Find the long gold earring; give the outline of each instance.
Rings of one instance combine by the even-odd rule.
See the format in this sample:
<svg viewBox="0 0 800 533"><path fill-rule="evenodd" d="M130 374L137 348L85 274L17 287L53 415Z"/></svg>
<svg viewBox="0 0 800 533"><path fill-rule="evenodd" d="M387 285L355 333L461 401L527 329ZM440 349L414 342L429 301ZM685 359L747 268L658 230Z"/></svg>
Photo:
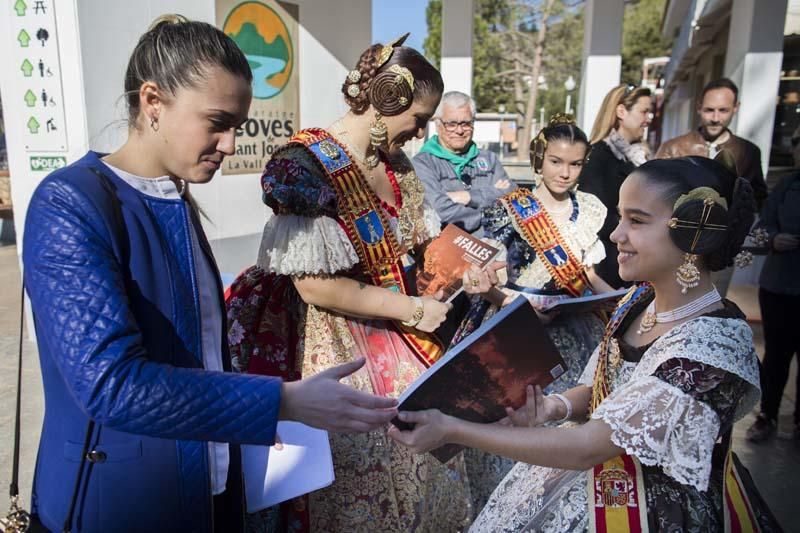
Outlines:
<svg viewBox="0 0 800 533"><path fill-rule="evenodd" d="M382 117L380 113L376 112L374 121L370 125L369 133L370 135L370 151L365 160L366 165L370 169L374 168L378 165L379 161L378 149L386 143L388 138L388 131L386 125L382 120Z"/></svg>
<svg viewBox="0 0 800 533"><path fill-rule="evenodd" d="M682 287L681 292L685 295L689 289L699 286L700 274L699 270L695 263L698 257L698 255L687 253L684 256L684 263L677 269L676 282Z"/></svg>

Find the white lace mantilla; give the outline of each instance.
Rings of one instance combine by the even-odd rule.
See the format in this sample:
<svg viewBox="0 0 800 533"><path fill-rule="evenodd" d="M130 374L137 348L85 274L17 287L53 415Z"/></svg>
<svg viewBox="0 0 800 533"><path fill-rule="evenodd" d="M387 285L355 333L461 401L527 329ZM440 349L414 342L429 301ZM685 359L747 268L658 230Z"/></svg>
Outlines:
<svg viewBox="0 0 800 533"><path fill-rule="evenodd" d="M267 272L283 275L324 274L333 274L349 269L359 261L357 254L346 234L337 221L327 216L313 218L286 214L272 216L265 225L258 257L257 264Z"/></svg>
<svg viewBox="0 0 800 533"><path fill-rule="evenodd" d="M592 414L592 418L602 420L612 428L612 442L647 465L659 465L665 473L680 483L693 486L699 490L706 490L708 486L713 448L719 435L721 423L716 412L710 406L653 375L669 359L681 358L705 364L736 375L751 386L736 408L735 419L739 419L752 409L759 397L758 367L749 326L740 319L700 317L677 326L655 341L637 364L624 361L611 386L612 392ZM600 349L593 354L578 383L591 387Z"/></svg>
<svg viewBox="0 0 800 533"><path fill-rule="evenodd" d="M720 429L720 421L715 410L655 376L634 380L613 392L592 414L592 418L602 420L612 428L611 440L629 454L635 456L645 465L659 465L665 473L680 483L693 486L699 490L707 490L711 467L711 454Z"/></svg>
<svg viewBox="0 0 800 533"><path fill-rule="evenodd" d="M605 257L605 249L597 234L600 230L605 220L607 209L598 198L591 194L576 190L576 198L579 208L579 214L575 221L568 220L560 223L556 223L565 244L584 266L590 267L602 261ZM543 263L537 259L521 269L516 284L527 287L540 288L551 280L551 275Z"/></svg>

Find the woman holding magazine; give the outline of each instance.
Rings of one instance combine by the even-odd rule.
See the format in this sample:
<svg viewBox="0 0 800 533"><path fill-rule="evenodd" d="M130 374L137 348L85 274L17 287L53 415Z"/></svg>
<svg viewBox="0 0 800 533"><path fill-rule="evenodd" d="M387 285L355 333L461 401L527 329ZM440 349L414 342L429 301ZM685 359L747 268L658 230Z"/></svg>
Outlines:
<svg viewBox="0 0 800 533"><path fill-rule="evenodd" d="M594 195L574 190L589 148L588 140L570 116L557 114L530 144L530 157L536 183L532 189L521 188L500 198L484 212L483 224L487 238L500 244L507 250L506 263L508 279L503 288L504 298L492 295L484 299L477 299L454 339L455 343L476 329L502 305L523 294L530 300L546 324L551 338L567 363L569 369L550 388L556 393L574 386L602 334L604 323L600 316L590 312L561 316L544 312L547 307L561 300L613 290L595 274L593 267L606 256L597 234L605 220L606 208Z"/></svg>
<svg viewBox="0 0 800 533"><path fill-rule="evenodd" d="M421 137L444 91L441 74L416 51L402 45L404 37L391 44L372 46L362 54L356 68L349 72L341 88L350 110L327 129L313 128L298 132L268 163L261 179L265 202L275 212L265 225L257 266L244 273L232 286L227 299L230 326L229 335L234 362L244 372L309 377L341 362L366 357L366 368L345 380L352 387L382 396L396 397L442 354L443 348L431 334L444 319L451 306L430 297L410 297L404 271L439 232L440 220L424 201L423 188L401 148L409 139ZM463 462L456 460L445 466L432 457L416 456L387 438L385 429L357 436L330 435L335 474L333 486L314 492L288 509L287 527L320 531L455 531L471 518Z"/></svg>
<svg viewBox="0 0 800 533"><path fill-rule="evenodd" d="M509 410L509 424L486 426L455 419L435 410L399 413L401 420L415 424L413 431L392 430L389 435L420 453L450 441L521 460L498 487L472 526L472 531L665 531L780 530L731 450L731 427L755 405L759 396L758 364L750 329L739 309L722 299L710 281L710 273L731 265L752 223L754 207L749 184L716 161L697 157L649 161L628 176L620 191L620 223L610 236L619 249L619 275L625 281L648 280L634 287L622 298L577 386L562 394L543 395L541 389L529 387L527 404L516 411ZM545 422L579 420L577 427L541 427Z"/></svg>

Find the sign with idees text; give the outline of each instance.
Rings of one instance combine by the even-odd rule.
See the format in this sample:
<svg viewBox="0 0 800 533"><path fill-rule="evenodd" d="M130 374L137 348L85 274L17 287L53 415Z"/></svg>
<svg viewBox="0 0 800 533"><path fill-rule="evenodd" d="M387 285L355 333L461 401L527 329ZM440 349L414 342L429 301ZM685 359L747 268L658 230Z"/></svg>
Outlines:
<svg viewBox="0 0 800 533"><path fill-rule="evenodd" d="M297 60L298 56L298 5L271 0L249 1L216 0L216 19L218 27L234 40L246 56L253 74L252 90L253 98L247 120L237 132L235 155L226 157L222 165L222 175L261 173L272 154L289 140L299 125L299 85Z"/></svg>

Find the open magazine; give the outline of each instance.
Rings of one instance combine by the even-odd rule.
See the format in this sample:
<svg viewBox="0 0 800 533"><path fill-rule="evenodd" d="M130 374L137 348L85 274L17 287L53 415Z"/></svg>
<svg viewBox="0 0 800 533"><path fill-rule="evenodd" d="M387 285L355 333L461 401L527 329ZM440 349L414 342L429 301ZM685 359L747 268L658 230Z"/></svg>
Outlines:
<svg viewBox="0 0 800 533"><path fill-rule="evenodd" d="M449 351L405 390L399 399L399 410L414 411L435 408L446 414L474 422L490 423L506 417L505 406L518 408L525 403L527 384L547 386L566 371L566 364L539 320L534 309L524 297L519 297L483 324L478 329ZM446 462L462 449L455 445L446 445L430 452L442 462ZM408 425L396 419L392 422L401 429L410 429Z"/></svg>
<svg viewBox="0 0 800 533"><path fill-rule="evenodd" d="M241 445L246 500L248 513L256 512L292 498L329 486L334 480L332 456L327 431L310 427L298 422L282 421L277 424L277 433L282 446Z"/></svg>
<svg viewBox="0 0 800 533"><path fill-rule="evenodd" d="M595 310L612 309L618 300L630 290L625 288L616 291L594 294L589 296L570 298L571 297L564 298L544 307L541 311L545 313L555 311L562 313L579 313L590 312Z"/></svg>
<svg viewBox="0 0 800 533"><path fill-rule="evenodd" d="M455 298L462 290L462 275L472 265L482 268L489 264L497 254L499 250L452 224L448 224L442 231L438 237L429 244L425 250L424 261L418 268L416 275L417 291L420 296L432 296L440 290L444 291L444 301L449 302Z"/></svg>

